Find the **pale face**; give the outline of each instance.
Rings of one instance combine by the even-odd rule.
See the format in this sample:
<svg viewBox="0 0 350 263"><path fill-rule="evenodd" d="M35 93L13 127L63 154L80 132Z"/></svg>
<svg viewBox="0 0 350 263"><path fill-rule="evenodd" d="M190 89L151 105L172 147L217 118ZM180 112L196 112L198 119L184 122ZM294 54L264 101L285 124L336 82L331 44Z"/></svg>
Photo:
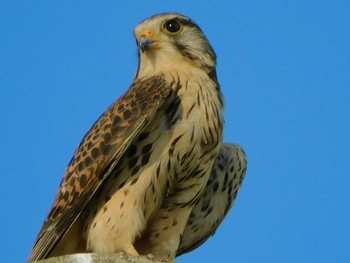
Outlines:
<svg viewBox="0 0 350 263"><path fill-rule="evenodd" d="M187 17L176 13L165 13L147 19L143 21L135 28L134 33L140 50L139 54L140 58L139 73L143 76L142 72L146 71L147 73L161 71L162 68L171 66L173 64L184 63L188 63L209 72L215 67L215 54L209 42L199 27L191 20Z"/></svg>

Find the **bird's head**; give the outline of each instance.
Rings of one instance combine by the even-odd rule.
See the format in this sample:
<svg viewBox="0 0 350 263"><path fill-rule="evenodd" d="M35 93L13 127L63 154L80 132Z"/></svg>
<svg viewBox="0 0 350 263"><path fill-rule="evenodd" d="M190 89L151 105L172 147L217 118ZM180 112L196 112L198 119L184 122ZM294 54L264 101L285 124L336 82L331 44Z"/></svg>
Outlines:
<svg viewBox="0 0 350 263"><path fill-rule="evenodd" d="M165 68L176 66L182 66L178 63L191 64L204 70L210 72L215 69L216 59L216 55L207 38L197 24L189 18L183 15L176 13L161 13L148 18L143 21L135 28L134 32L139 50L139 68L138 72L143 71L150 73L149 71L159 71Z"/></svg>

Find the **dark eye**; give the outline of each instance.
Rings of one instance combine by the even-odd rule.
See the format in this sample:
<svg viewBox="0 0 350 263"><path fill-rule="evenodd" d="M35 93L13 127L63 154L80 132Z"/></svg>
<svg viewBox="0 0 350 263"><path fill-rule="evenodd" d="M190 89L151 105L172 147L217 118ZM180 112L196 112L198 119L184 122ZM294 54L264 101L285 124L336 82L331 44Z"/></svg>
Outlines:
<svg viewBox="0 0 350 263"><path fill-rule="evenodd" d="M171 33L175 33L179 32L182 28L181 24L178 21L174 19L167 21L164 23L164 26L165 30Z"/></svg>

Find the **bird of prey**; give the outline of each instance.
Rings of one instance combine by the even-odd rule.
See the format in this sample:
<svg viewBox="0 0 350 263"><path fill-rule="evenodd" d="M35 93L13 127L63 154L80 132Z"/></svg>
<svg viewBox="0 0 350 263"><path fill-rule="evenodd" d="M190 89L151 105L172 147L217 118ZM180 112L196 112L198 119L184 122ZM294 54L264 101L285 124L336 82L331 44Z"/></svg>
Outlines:
<svg viewBox="0 0 350 263"><path fill-rule="evenodd" d="M106 110L85 135L67 167L50 211L40 231L29 256L28 262L55 256L82 252L113 253L121 251L135 255L148 254L170 259L192 250L203 243L216 229L232 204L245 174L246 164L245 155L239 146L232 144L222 144L223 132L223 100L216 74L216 55L207 38L197 24L186 16L176 13L162 13L151 17L141 22L134 31L139 49L139 63L136 75L129 89Z"/></svg>

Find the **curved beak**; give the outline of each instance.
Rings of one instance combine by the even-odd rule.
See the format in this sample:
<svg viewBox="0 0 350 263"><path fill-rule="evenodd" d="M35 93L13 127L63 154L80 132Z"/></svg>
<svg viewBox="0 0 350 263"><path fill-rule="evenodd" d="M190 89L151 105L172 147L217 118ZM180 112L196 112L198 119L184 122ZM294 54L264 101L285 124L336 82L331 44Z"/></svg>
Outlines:
<svg viewBox="0 0 350 263"><path fill-rule="evenodd" d="M137 43L141 51L144 52L148 49L155 45L156 41L157 42L159 41L155 38L154 33L152 30L146 29L141 32L137 38Z"/></svg>
<svg viewBox="0 0 350 263"><path fill-rule="evenodd" d="M143 52L147 49L151 47L155 42L158 42L154 39L149 37L140 37L137 42L138 45L141 51Z"/></svg>

